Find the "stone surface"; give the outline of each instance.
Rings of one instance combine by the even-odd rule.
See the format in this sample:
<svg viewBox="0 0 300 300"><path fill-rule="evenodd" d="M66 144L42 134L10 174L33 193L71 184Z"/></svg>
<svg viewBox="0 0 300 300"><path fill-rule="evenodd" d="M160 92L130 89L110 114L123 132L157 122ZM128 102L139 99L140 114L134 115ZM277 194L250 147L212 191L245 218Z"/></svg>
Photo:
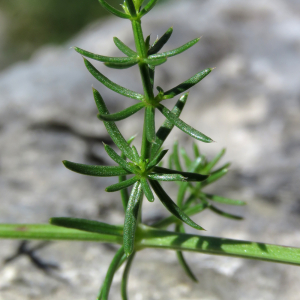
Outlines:
<svg viewBox="0 0 300 300"><path fill-rule="evenodd" d="M185 54L169 59L167 63L157 69L157 84L167 89L185 80L200 70L209 67L217 67L203 82L191 90L187 107L181 118L218 142L207 145L200 144L202 151L210 156L227 147L226 159L233 162L232 172L209 190L222 195L249 201L246 209L224 208L245 216L244 222L231 221L205 212L194 219L207 229L207 235L250 240L300 247L300 195L299 190L300 168L300 74L300 6L297 0L244 1L240 0L180 1L173 0L146 16L143 23L145 36L152 33L152 40L173 24L174 34L164 49L172 49L198 36L202 36L202 40ZM123 223L123 213L118 194L107 194L103 189L115 180L80 176L63 168L62 159L91 164L112 164L104 153L101 141L108 141L108 136L103 126L97 119L91 91L92 84L101 92L111 112L116 112L136 102L116 94L97 83L86 70L80 56L68 48L74 45L104 55L120 55L111 38L116 36L134 46L128 21L113 18L91 26L63 47L48 47L38 50L30 61L14 65L0 73L0 156L1 222L33 223L46 222L51 216L68 216L96 219L111 223ZM231 258L186 253L186 256L199 280L199 285L190 282L178 265L172 251L147 250L138 254L133 266L129 286L130 299L199 299L207 300L298 299L300 271L297 267ZM116 248L92 243L55 242L37 252L44 261L58 264L60 269L48 275L37 270L25 256L0 268L0 299L65 299L89 299L95 296ZM142 92L137 68L117 71L95 63L104 74L123 86ZM120 121L120 128L126 137L139 132L142 114L136 114L130 122ZM148 220L167 213L158 200L151 204L144 202L144 218ZM0 258L5 259L14 253L19 241L1 241ZM173 138L178 138L181 145L191 145L192 139L175 129L165 145L171 147ZM111 293L111 299L120 299L119 292L121 273L117 273ZM175 186L170 185L170 193L174 195ZM171 108L173 99L165 103Z"/></svg>

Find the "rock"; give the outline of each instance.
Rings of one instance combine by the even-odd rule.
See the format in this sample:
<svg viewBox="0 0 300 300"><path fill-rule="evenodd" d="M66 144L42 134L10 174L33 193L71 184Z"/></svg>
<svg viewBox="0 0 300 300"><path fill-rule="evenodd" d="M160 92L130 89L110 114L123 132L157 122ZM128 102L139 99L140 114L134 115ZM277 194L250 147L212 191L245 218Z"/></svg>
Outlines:
<svg viewBox="0 0 300 300"><path fill-rule="evenodd" d="M249 201L246 210L223 208L245 216L245 221L241 222L223 219L207 211L194 219L206 228L208 235L294 246L300 247L299 223L300 135L300 91L299 87L300 7L297 1L272 0L247 2L241 0L173 1L154 9L143 21L145 36L152 33L152 40L173 24L174 33L164 50L175 48L198 36L203 36L196 46L158 68L156 82L166 90L208 67L217 67L214 71L191 91L182 119L217 141L213 144L200 144L202 151L211 157L223 147L227 147L226 159L233 162L232 172L209 190L221 195ZM92 84L101 92L111 112L116 112L135 103L134 100L117 95L105 88L88 73L79 55L69 48L74 45L104 55L120 55L111 38L115 35L133 47L133 40L129 21L113 18L92 25L63 47L45 47L37 51L30 61L14 65L0 74L0 174L1 202L0 221L13 223L43 223L53 216L68 216L95 219L114 224L123 222L122 206L117 193L105 193L104 188L116 180L81 176L64 169L62 159L91 164L113 164L104 152L101 141L110 141L103 125L97 119L91 88ZM300 273L297 267L231 258L186 253L186 257L200 281L197 285L189 281L177 263L173 252L148 249L138 254L129 281L130 299L290 299L298 299ZM24 257L4 266L0 272L0 299L87 299L96 295L116 247L87 243L55 242L37 253L43 260L58 263L61 268L50 277L41 273ZM123 86L142 93L137 68L117 71L95 63L101 72ZM142 114L136 114L130 120L117 123L127 138L139 131ZM149 220L167 213L158 200L153 203L144 203L144 219ZM177 138L191 152L192 139L176 129L166 142L166 147L171 147L173 138ZM13 254L19 242L2 241L0 254L3 259ZM119 299L120 273L117 273L110 299ZM173 100L168 100L165 105L172 108ZM171 194L175 195L174 186L169 185Z"/></svg>

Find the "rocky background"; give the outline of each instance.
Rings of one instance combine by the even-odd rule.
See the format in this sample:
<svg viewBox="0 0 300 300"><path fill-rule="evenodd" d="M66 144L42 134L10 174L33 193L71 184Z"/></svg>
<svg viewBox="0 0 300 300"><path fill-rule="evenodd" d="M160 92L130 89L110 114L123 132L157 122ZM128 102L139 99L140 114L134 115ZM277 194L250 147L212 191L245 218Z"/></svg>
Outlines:
<svg viewBox="0 0 300 300"><path fill-rule="evenodd" d="M145 36L151 33L152 41L170 26L174 27L173 36L164 49L172 49L198 36L202 36L201 41L187 52L173 58L157 69L156 83L167 89L185 80L200 70L209 67L217 68L191 91L182 119L214 139L217 143L206 145L199 143L203 153L211 157L223 147L227 147L226 161L232 161L231 173L209 189L221 195L248 201L247 208L223 208L245 216L245 221L233 221L205 212L193 219L206 228L208 235L265 242L300 247L300 150L300 2L296 0L270 0L260 1L226 0L180 1L173 0L155 8L143 21ZM75 45L90 51L106 55L120 55L111 38L115 35L133 46L131 29L129 21L112 18L91 25L65 45L39 48L29 61L14 64L0 73L0 182L1 198L0 221L12 223L45 223L51 216L69 216L95 219L110 223L122 223L124 215L118 193L106 194L103 189L116 180L81 176L64 169L62 159L91 164L113 164L105 154L101 141L110 140L103 125L97 120L91 85L99 89L112 113L134 104L134 100L115 94L101 85L86 70L80 56L69 48ZM130 300L164 299L215 300L260 300L299 299L300 267L189 253L186 256L199 280L198 284L192 283L180 268L172 251L145 250L137 255L131 273L129 287ZM0 299L13 300L37 299L74 300L95 298L116 247L93 243L67 242L54 242L40 249L36 254L44 262L55 264L60 268L49 273L41 272L25 255L0 267ZM137 68L119 71L106 68L100 64L94 64L107 76L123 86L142 92ZM128 121L121 121L119 125L126 138L140 131L142 114L136 114ZM168 214L158 200L151 204L144 202L144 219L148 221ZM1 240L0 259L4 261L16 252L20 241ZM165 147L171 147L175 138L191 152L192 139L175 128ZM119 293L121 272L118 272L111 293L111 299L120 299ZM169 192L175 194L175 186L169 185ZM41 243L31 242L27 247L34 247ZM168 100L167 105L172 106L174 100ZM164 119L158 116L157 125Z"/></svg>

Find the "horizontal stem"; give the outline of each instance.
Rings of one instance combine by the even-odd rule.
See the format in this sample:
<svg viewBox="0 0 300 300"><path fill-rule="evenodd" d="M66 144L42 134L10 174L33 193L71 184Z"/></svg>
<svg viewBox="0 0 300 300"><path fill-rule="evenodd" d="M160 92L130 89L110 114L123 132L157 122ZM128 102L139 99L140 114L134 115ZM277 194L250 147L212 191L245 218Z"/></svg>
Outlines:
<svg viewBox="0 0 300 300"><path fill-rule="evenodd" d="M122 236L93 233L83 231L79 230L55 226L47 224L0 224L0 238L5 239L24 239L55 240L83 241L88 241L107 242L120 244L122 245L123 240Z"/></svg>

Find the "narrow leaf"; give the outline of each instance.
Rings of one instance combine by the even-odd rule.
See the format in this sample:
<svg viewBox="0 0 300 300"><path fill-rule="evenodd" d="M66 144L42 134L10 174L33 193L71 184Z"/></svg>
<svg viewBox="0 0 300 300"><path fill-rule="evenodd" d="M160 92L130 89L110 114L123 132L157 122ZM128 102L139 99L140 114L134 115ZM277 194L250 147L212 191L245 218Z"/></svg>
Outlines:
<svg viewBox="0 0 300 300"><path fill-rule="evenodd" d="M147 58L154 58L167 57L171 57L179 54L185 51L197 43L200 39L201 38L197 38L185 44L180 47L177 48L170 51L165 52L151 55Z"/></svg>
<svg viewBox="0 0 300 300"><path fill-rule="evenodd" d="M108 297L113 278L124 255L124 249L122 246L117 252L112 261L107 272L101 291L97 299L98 300L108 300Z"/></svg>
<svg viewBox="0 0 300 300"><path fill-rule="evenodd" d="M163 99L168 99L172 98L177 95L184 92L193 86L198 83L208 75L212 70L211 68L207 69L206 69L196 74L184 82L173 88L165 92L164 95Z"/></svg>
<svg viewBox="0 0 300 300"><path fill-rule="evenodd" d="M224 147L216 156L216 157L209 162L203 169L202 171L204 174L208 174L219 161L224 155L226 151L226 150Z"/></svg>
<svg viewBox="0 0 300 300"><path fill-rule="evenodd" d="M150 0L146 5L141 11L138 15L139 15L140 18L146 14L154 7L158 0Z"/></svg>
<svg viewBox="0 0 300 300"><path fill-rule="evenodd" d="M133 153L136 161L139 161L139 155L137 150L135 146L133 144L132 149Z"/></svg>
<svg viewBox="0 0 300 300"><path fill-rule="evenodd" d="M151 106L147 106L146 109L146 128L147 140L151 143L153 143L155 140L155 108Z"/></svg>
<svg viewBox="0 0 300 300"><path fill-rule="evenodd" d="M160 51L162 47L166 44L172 34L173 30L173 27L171 27L156 41L155 42L152 46L148 51L148 56L155 54Z"/></svg>
<svg viewBox="0 0 300 300"><path fill-rule="evenodd" d="M64 160L63 163L65 167L72 171L85 175L102 177L119 176L123 175L132 174L132 173L119 166L106 166L88 165L76 163L70 161Z"/></svg>
<svg viewBox="0 0 300 300"><path fill-rule="evenodd" d="M228 169L223 169L216 171L212 173L211 173L210 177L208 177L205 181L198 183L198 185L201 189L202 188L216 181L227 174L228 173Z"/></svg>
<svg viewBox="0 0 300 300"><path fill-rule="evenodd" d="M107 3L103 0L99 0L100 4L107 10L111 13L121 18L129 19L130 17L130 16L116 9Z"/></svg>
<svg viewBox="0 0 300 300"><path fill-rule="evenodd" d="M193 147L195 158L201 157L200 156L200 151L197 144L195 142L193 143Z"/></svg>
<svg viewBox="0 0 300 300"><path fill-rule="evenodd" d="M149 174L148 177L153 180L164 181L186 181L186 179L183 175L179 174Z"/></svg>
<svg viewBox="0 0 300 300"><path fill-rule="evenodd" d="M151 157L153 157L156 155L163 143L166 139L173 128L174 126L167 118L157 132L155 142L152 146L151 153ZM177 117L179 117L184 107L188 97L188 93L182 95L175 105L172 110L172 113Z"/></svg>
<svg viewBox="0 0 300 300"><path fill-rule="evenodd" d="M165 117L174 125L178 128L192 137L200 141L207 143L209 143L213 142L213 140L202 133L198 131L177 117L169 110L164 106L160 104L157 107Z"/></svg>
<svg viewBox="0 0 300 300"><path fill-rule="evenodd" d="M161 161L168 151L169 150L161 150L163 151L159 152L147 166L148 171L151 168L155 166Z"/></svg>
<svg viewBox="0 0 300 300"><path fill-rule="evenodd" d="M204 175L196 173L190 172L188 172L178 171L166 168L160 167L154 167L153 170L153 172L161 174L179 174L186 178L184 179L187 181L203 181L203 183L205 179L205 182L210 178L209 175Z"/></svg>
<svg viewBox="0 0 300 300"><path fill-rule="evenodd" d="M219 215L224 217L236 220L243 220L243 217L234 215L223 211L212 205L211 206L210 204L208 208Z"/></svg>
<svg viewBox="0 0 300 300"><path fill-rule="evenodd" d="M124 138L117 127L114 122L109 122L103 121L104 124L108 133L112 139L113 141L117 146L125 155L127 157L133 161L135 161L134 154L133 156L132 150L125 139ZM108 114L109 114L109 112L99 92L95 89L93 89L93 91L95 102L99 112L101 115Z"/></svg>
<svg viewBox="0 0 300 300"><path fill-rule="evenodd" d="M117 226L108 224L101 222L90 220L77 218L57 217L55 218L51 218L49 222L50 222L50 224L63 227L76 229L94 233L105 234L117 236L123 236L123 226Z"/></svg>
<svg viewBox="0 0 300 300"><path fill-rule="evenodd" d="M122 276L121 287L121 292L122 300L128 300L127 291L127 284L130 270L135 254L136 253L132 253L132 254L128 259Z"/></svg>
<svg viewBox="0 0 300 300"><path fill-rule="evenodd" d="M131 16L134 16L132 17L136 16L136 10L133 0L124 0L124 4L126 4L126 6Z"/></svg>
<svg viewBox="0 0 300 300"><path fill-rule="evenodd" d="M116 37L114 37L113 40L118 49L126 55L129 56L137 56L137 53L130 48L126 45L119 39Z"/></svg>
<svg viewBox="0 0 300 300"><path fill-rule="evenodd" d="M178 171L182 171L182 169L179 157L178 148L178 141L175 141L173 147L173 160L175 167L177 170Z"/></svg>
<svg viewBox="0 0 300 300"><path fill-rule="evenodd" d="M155 68L156 67L152 65L148 65L149 74L151 86L151 87L153 91L154 84Z"/></svg>
<svg viewBox="0 0 300 300"><path fill-rule="evenodd" d="M162 64L166 62L167 60L167 58L155 58L153 59L144 59L144 62L148 64L149 65L153 66L157 66Z"/></svg>
<svg viewBox="0 0 300 300"><path fill-rule="evenodd" d="M89 72L99 81L108 88L114 91L115 92L127 97L141 101L144 97L144 96L140 94L123 87L113 82L106 77L95 68L89 61L84 58L84 62Z"/></svg>
<svg viewBox="0 0 300 300"><path fill-rule="evenodd" d="M110 68L117 69L126 69L131 67L137 64L138 63L138 59L136 58L137 59L132 59L132 61L126 62L120 62L122 63L114 62L108 62L104 63L105 65L106 66Z"/></svg>
<svg viewBox="0 0 300 300"><path fill-rule="evenodd" d="M184 160L186 168L188 169L191 166L192 162L192 161L188 155L185 149L183 148L181 148L180 151L180 153ZM203 173L202 171L201 173Z"/></svg>
<svg viewBox="0 0 300 300"><path fill-rule="evenodd" d="M142 193L142 187L140 182L136 182L131 192L125 215L124 228L123 240L124 250L127 257L133 253L134 249L135 235L138 217L140 204L140 201Z"/></svg>
<svg viewBox="0 0 300 300"><path fill-rule="evenodd" d="M141 183L143 191L146 197L149 202L153 202L154 201L154 197L150 187L146 179L147 178L141 178Z"/></svg>
<svg viewBox="0 0 300 300"><path fill-rule="evenodd" d="M203 194L203 196L204 196L210 200L221 203L231 205L236 205L241 206L246 205L246 202L240 200L236 200L219 196L214 195L210 194Z"/></svg>
<svg viewBox="0 0 300 300"><path fill-rule="evenodd" d="M127 108L119 112L112 114L98 114L98 118L103 121L119 121L129 117L134 114L140 110L145 106L143 102L141 102Z"/></svg>
<svg viewBox="0 0 300 300"><path fill-rule="evenodd" d="M163 189L160 184L156 181L150 179L150 183L153 189L161 201L164 206L176 217L183 222L192 227L199 230L204 230L203 228L191 220L172 200Z"/></svg>
<svg viewBox="0 0 300 300"><path fill-rule="evenodd" d="M128 187L132 185L139 180L138 176L135 176L127 180L119 182L115 184L109 186L104 190L107 192L113 192L121 190Z"/></svg>
<svg viewBox="0 0 300 300"><path fill-rule="evenodd" d="M110 157L118 164L122 167L129 172L135 173L135 170L133 166L131 165L114 151L109 145L103 143L104 145L105 150Z"/></svg>
<svg viewBox="0 0 300 300"><path fill-rule="evenodd" d="M180 264L184 270L186 274L192 281L197 282L199 281L197 279L188 265L183 255L182 251L176 251L177 258ZM175 231L178 232L185 233L184 228L182 224L177 224L175 228Z"/></svg>

